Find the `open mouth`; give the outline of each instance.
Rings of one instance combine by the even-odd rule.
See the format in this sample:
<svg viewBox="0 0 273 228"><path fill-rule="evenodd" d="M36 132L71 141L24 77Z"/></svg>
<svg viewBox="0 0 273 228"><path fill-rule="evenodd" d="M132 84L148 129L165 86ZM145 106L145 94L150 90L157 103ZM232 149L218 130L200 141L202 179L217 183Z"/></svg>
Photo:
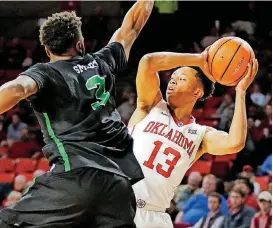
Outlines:
<svg viewBox="0 0 273 228"><path fill-rule="evenodd" d="M168 94L174 92L174 88L173 87L169 87L168 86L167 91Z"/></svg>

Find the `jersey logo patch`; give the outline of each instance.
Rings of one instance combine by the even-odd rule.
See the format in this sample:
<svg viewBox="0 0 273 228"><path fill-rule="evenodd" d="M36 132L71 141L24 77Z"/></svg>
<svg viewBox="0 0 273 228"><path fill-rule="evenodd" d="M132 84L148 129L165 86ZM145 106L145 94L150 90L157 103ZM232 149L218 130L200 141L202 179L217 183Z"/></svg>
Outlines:
<svg viewBox="0 0 273 228"><path fill-rule="evenodd" d="M161 114L169 117L169 115L163 112L161 112Z"/></svg>
<svg viewBox="0 0 273 228"><path fill-rule="evenodd" d="M136 205L137 203L137 208L144 208L146 204L146 202L144 200L138 199Z"/></svg>
<svg viewBox="0 0 273 228"><path fill-rule="evenodd" d="M197 134L197 130L188 129L188 133L191 134L195 134L196 135Z"/></svg>

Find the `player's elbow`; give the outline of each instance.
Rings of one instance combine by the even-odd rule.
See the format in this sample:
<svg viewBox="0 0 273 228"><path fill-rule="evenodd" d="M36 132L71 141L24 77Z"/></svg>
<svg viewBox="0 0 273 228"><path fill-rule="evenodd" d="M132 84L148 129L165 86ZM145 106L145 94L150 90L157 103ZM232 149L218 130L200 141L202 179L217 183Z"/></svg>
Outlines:
<svg viewBox="0 0 273 228"><path fill-rule="evenodd" d="M154 72L156 71L156 58L155 54L151 53L145 55L141 58L140 63L140 67L141 67L147 71Z"/></svg>
<svg viewBox="0 0 273 228"><path fill-rule="evenodd" d="M244 149L245 145L245 141L241 142L240 142L232 144L228 147L228 153L237 153Z"/></svg>

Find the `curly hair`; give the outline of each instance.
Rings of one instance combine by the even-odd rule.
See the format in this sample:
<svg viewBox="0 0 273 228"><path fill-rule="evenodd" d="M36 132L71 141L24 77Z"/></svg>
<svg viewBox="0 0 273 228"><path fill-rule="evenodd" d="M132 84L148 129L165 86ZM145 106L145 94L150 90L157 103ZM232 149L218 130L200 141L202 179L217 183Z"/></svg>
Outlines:
<svg viewBox="0 0 273 228"><path fill-rule="evenodd" d="M40 34L39 36L41 44L45 46L54 54L60 55L66 52L68 48L71 48L76 42L82 38L81 27L82 23L80 17L77 17L75 12L63 12L59 13L55 13L44 22L40 28Z"/></svg>
<svg viewBox="0 0 273 228"><path fill-rule="evenodd" d="M199 100L199 101L203 101L208 98L212 96L214 92L215 88L215 83L213 82L209 79L208 78L202 71L199 67L194 67L192 66L190 67L197 71L197 75L198 77L201 81L203 86L204 94Z"/></svg>

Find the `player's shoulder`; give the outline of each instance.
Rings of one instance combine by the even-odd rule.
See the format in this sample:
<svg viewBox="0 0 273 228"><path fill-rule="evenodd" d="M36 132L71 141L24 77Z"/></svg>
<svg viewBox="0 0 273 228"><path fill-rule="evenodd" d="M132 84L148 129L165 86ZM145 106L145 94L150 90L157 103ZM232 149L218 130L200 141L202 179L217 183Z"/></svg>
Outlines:
<svg viewBox="0 0 273 228"><path fill-rule="evenodd" d="M162 98L162 99L159 100L157 104L154 105L154 109L167 110L168 110L168 105L166 101Z"/></svg>

